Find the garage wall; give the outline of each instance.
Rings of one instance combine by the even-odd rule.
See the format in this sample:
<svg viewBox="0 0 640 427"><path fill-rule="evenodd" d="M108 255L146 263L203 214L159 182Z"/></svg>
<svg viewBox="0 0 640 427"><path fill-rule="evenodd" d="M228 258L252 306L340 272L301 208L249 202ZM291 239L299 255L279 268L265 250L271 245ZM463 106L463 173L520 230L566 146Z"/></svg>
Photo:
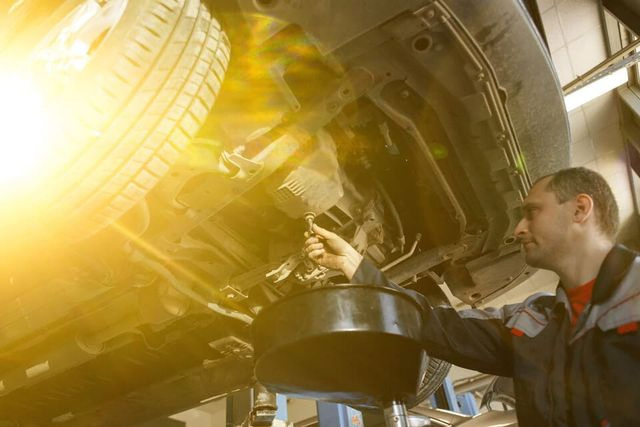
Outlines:
<svg viewBox="0 0 640 427"><path fill-rule="evenodd" d="M617 93L613 91L569 113L571 136L572 166L583 166L600 172L607 180L613 189L620 208L622 226L619 241L628 242L637 236L638 232L635 219L625 157L618 105ZM551 56L561 84L565 85L605 59L607 54L601 19L597 0L538 0L539 6Z"/></svg>

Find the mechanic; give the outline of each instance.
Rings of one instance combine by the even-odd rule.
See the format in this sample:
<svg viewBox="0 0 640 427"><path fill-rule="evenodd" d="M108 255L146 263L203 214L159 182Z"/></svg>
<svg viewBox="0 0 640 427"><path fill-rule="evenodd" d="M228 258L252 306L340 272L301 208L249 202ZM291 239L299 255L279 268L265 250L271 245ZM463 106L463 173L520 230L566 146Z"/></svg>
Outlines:
<svg viewBox="0 0 640 427"><path fill-rule="evenodd" d="M535 183L524 202L523 216L514 233L521 242L528 265L553 271L561 278L555 295L544 293L534 294L521 303L500 308L472 309L457 311L448 306L432 307L423 295L402 288L388 281L377 267L365 259L342 238L316 225L304 244L310 259L325 267L340 270L353 283L388 286L408 292L421 306L423 319L422 342L428 354L465 368L514 378L517 417L520 426L640 426L640 334L637 329L640 318L640 258L630 250L614 243L618 222L618 208L610 187L599 174L584 168L570 168L542 178Z"/></svg>

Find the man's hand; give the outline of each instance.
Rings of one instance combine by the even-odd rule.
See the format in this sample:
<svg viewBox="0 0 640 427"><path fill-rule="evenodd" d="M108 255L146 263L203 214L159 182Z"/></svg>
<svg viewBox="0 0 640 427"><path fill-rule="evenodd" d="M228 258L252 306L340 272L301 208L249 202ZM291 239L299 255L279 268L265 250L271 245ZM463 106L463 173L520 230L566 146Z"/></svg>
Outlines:
<svg viewBox="0 0 640 427"><path fill-rule="evenodd" d="M320 227L314 224L312 228L314 235L305 234L307 238L304 245L304 249L310 259L322 266L331 269L340 270L350 281L363 257L351 246L346 241L336 234Z"/></svg>

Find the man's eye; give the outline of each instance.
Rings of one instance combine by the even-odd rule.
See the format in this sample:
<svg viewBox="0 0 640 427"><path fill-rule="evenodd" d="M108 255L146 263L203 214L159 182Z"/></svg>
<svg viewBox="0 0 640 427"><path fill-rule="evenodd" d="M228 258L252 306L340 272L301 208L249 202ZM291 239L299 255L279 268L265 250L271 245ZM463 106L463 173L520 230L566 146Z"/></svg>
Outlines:
<svg viewBox="0 0 640 427"><path fill-rule="evenodd" d="M533 216L537 213L539 209L534 207L528 207L530 208L525 208L523 211L523 216L527 219L529 220L533 218Z"/></svg>

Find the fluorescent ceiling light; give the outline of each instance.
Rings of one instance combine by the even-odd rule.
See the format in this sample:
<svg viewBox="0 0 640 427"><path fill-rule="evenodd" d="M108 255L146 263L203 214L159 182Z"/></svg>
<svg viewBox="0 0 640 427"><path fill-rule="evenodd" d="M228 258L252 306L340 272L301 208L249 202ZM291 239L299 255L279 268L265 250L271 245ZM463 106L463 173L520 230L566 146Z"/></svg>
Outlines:
<svg viewBox="0 0 640 427"><path fill-rule="evenodd" d="M622 68L572 92L564 97L566 110L568 112L573 110L598 97L627 82L628 80L627 68Z"/></svg>

